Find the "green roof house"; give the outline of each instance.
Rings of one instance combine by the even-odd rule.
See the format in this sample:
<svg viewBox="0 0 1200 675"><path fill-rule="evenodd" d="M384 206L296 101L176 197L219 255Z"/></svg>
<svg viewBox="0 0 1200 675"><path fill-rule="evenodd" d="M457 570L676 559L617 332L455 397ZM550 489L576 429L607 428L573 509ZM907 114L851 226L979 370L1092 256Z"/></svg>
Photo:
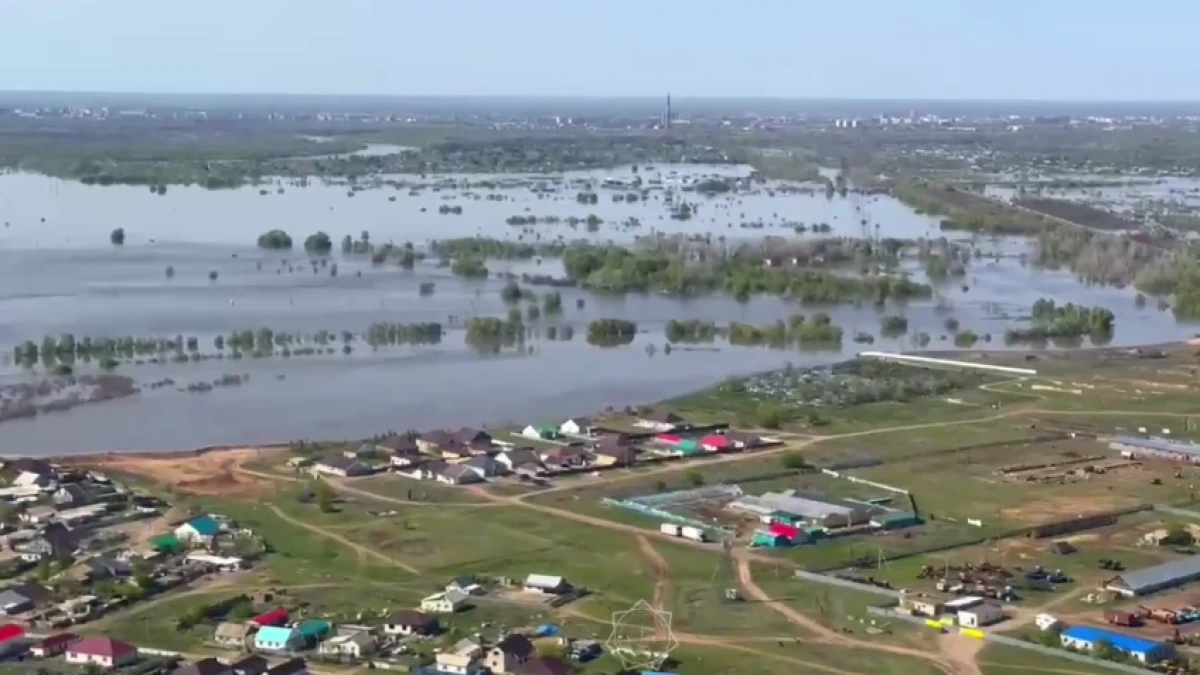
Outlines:
<svg viewBox="0 0 1200 675"><path fill-rule="evenodd" d="M303 638L311 643L318 642L330 633L332 629L332 625L327 621L319 619L307 619L296 628Z"/></svg>
<svg viewBox="0 0 1200 675"><path fill-rule="evenodd" d="M208 545L221 530L221 525L212 516L204 515L193 518L175 529L174 535L182 542L197 542Z"/></svg>
<svg viewBox="0 0 1200 675"><path fill-rule="evenodd" d="M522 430L521 435L528 438L547 440L553 440L562 436L557 426L549 424L538 424L536 425L529 425Z"/></svg>
<svg viewBox="0 0 1200 675"><path fill-rule="evenodd" d="M153 549L158 552L170 554L180 552L186 547L175 534L169 533L152 538L150 542Z"/></svg>

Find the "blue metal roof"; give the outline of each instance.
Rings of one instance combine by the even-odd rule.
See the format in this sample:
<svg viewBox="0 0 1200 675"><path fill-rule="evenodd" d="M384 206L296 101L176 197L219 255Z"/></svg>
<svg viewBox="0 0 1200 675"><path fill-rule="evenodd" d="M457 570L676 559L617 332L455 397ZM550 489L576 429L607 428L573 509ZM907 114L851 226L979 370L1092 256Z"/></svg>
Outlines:
<svg viewBox="0 0 1200 675"><path fill-rule="evenodd" d="M1148 654L1162 647L1162 643L1155 642L1124 634L1087 626L1074 626L1063 631L1062 635L1067 637L1085 641L1094 644L1100 641L1106 641L1119 651L1130 652Z"/></svg>
<svg viewBox="0 0 1200 675"><path fill-rule="evenodd" d="M215 519L207 515L203 515L192 519L187 524L195 530L199 534L203 536L211 536L217 534L220 530L220 525Z"/></svg>
<svg viewBox="0 0 1200 675"><path fill-rule="evenodd" d="M261 628L256 634L255 639L256 644L287 644L291 639L295 631L291 628L269 626Z"/></svg>

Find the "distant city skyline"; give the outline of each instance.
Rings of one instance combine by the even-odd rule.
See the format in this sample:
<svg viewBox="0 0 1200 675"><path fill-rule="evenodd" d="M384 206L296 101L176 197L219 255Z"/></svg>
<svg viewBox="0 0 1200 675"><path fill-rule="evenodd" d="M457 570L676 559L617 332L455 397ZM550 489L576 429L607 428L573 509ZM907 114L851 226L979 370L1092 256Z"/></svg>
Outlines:
<svg viewBox="0 0 1200 675"><path fill-rule="evenodd" d="M208 0L202 3L165 3L146 0L0 0L0 89L29 91L434 96L636 97L713 98L1079 101L1200 101L1200 49L1190 33L1200 18L1200 5L1168 0L1148 0L1133 7L1113 0L1011 1L1003 4L961 0L815 2L806 0L753 0L737 6L710 0L611 0L600 5L546 0L445 0L437 4L386 0Z"/></svg>

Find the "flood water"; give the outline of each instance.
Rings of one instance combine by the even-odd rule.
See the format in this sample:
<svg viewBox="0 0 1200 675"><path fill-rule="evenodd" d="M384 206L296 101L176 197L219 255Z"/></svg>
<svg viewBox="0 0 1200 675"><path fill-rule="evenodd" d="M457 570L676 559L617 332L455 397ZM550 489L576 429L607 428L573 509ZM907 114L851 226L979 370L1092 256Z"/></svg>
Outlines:
<svg viewBox="0 0 1200 675"><path fill-rule="evenodd" d="M294 185L288 180L229 192L173 187L161 197L144 188L88 186L31 175L0 175L0 350L7 355L20 341L65 333L82 336L198 336L202 351L211 351L214 336L263 327L296 333L363 331L374 322L408 323L505 314L500 279L463 280L429 260L408 271L336 253L341 236L368 231L373 242L414 242L473 235L625 241L657 231L743 238L794 235L793 224L829 223L833 235L858 236L863 215L880 224L880 237L941 236L935 219L917 215L891 198L758 193L706 198L689 192L678 195L701 206L690 221L671 220L661 190L648 202L611 202L612 190L599 190L599 204L579 205L574 187L540 197L525 187L457 190L381 187L347 194L347 185ZM549 420L678 395L724 378L794 363L812 365L840 360L862 349L909 349L918 330L931 334L930 349L951 349L943 324L948 316L977 333L996 336L987 347L1003 348L1002 334L1040 297L1111 308L1118 318L1113 344L1130 345L1178 340L1197 331L1152 306L1136 308L1132 290L1082 286L1069 275L1023 267L1017 258L1029 245L1016 239L975 242L1004 256L1000 261L974 260L966 278L939 285L939 299L884 310L909 318L910 338L859 345L850 340L858 330L878 334L881 312L869 307L805 307L766 296L741 305L723 296L681 300L655 295L612 298L563 288L563 315L540 320L526 353L481 357L464 344L464 332L452 326L439 346L390 347L376 352L359 344L353 354L120 366L117 372L144 383L170 377L179 385L59 413L0 423L0 446L25 454L171 450L211 445L361 437L388 430ZM842 353L781 351L713 345L714 349L664 351L663 327L670 318L764 323L818 310L828 312L847 332ZM263 252L253 245L259 234L274 227L288 231L296 242L321 229L335 241L336 276L325 267L314 273L302 253ZM636 320L641 331L633 345L603 350L585 343L586 323L601 316ZM661 167L640 171L641 178L678 186L702 174L745 175L743 167ZM585 216L591 212L606 221L597 233L561 224L516 228L504 223L512 215ZM206 393L182 393L177 387L245 372L250 381ZM541 263L491 261L491 271L562 273L554 260ZM10 363L0 368L0 383L35 382L45 375ZM547 327L574 326L572 341L541 339ZM568 177L632 179L629 169L572 174ZM110 246L108 233L119 226L126 231L125 246ZM418 287L428 280L436 283L434 295L420 298ZM463 206L461 216L437 213L442 204ZM619 226L634 217L641 227Z"/></svg>

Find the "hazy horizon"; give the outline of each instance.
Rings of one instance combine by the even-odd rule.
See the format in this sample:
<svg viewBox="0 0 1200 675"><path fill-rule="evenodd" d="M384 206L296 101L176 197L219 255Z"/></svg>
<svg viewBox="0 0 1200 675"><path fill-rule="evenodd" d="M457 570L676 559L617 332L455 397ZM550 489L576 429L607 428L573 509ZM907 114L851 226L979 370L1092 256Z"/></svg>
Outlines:
<svg viewBox="0 0 1200 675"><path fill-rule="evenodd" d="M200 5L154 3L147 0L0 1L0 82L13 91L200 93L370 96L657 97L670 91L680 99L711 99L924 101L1149 102L1200 101L1200 51L1189 33L1200 17L1200 6L1169 0L1147 0L1133 12L1114 0L1065 0L1055 3L1015 0L1001 5L934 0L914 4L874 0L838 3L761 0L733 10L714 0L609 1L599 8L549 0L515 0L505 3L464 0L430 3L343 0L336 8L315 0L211 0Z"/></svg>

